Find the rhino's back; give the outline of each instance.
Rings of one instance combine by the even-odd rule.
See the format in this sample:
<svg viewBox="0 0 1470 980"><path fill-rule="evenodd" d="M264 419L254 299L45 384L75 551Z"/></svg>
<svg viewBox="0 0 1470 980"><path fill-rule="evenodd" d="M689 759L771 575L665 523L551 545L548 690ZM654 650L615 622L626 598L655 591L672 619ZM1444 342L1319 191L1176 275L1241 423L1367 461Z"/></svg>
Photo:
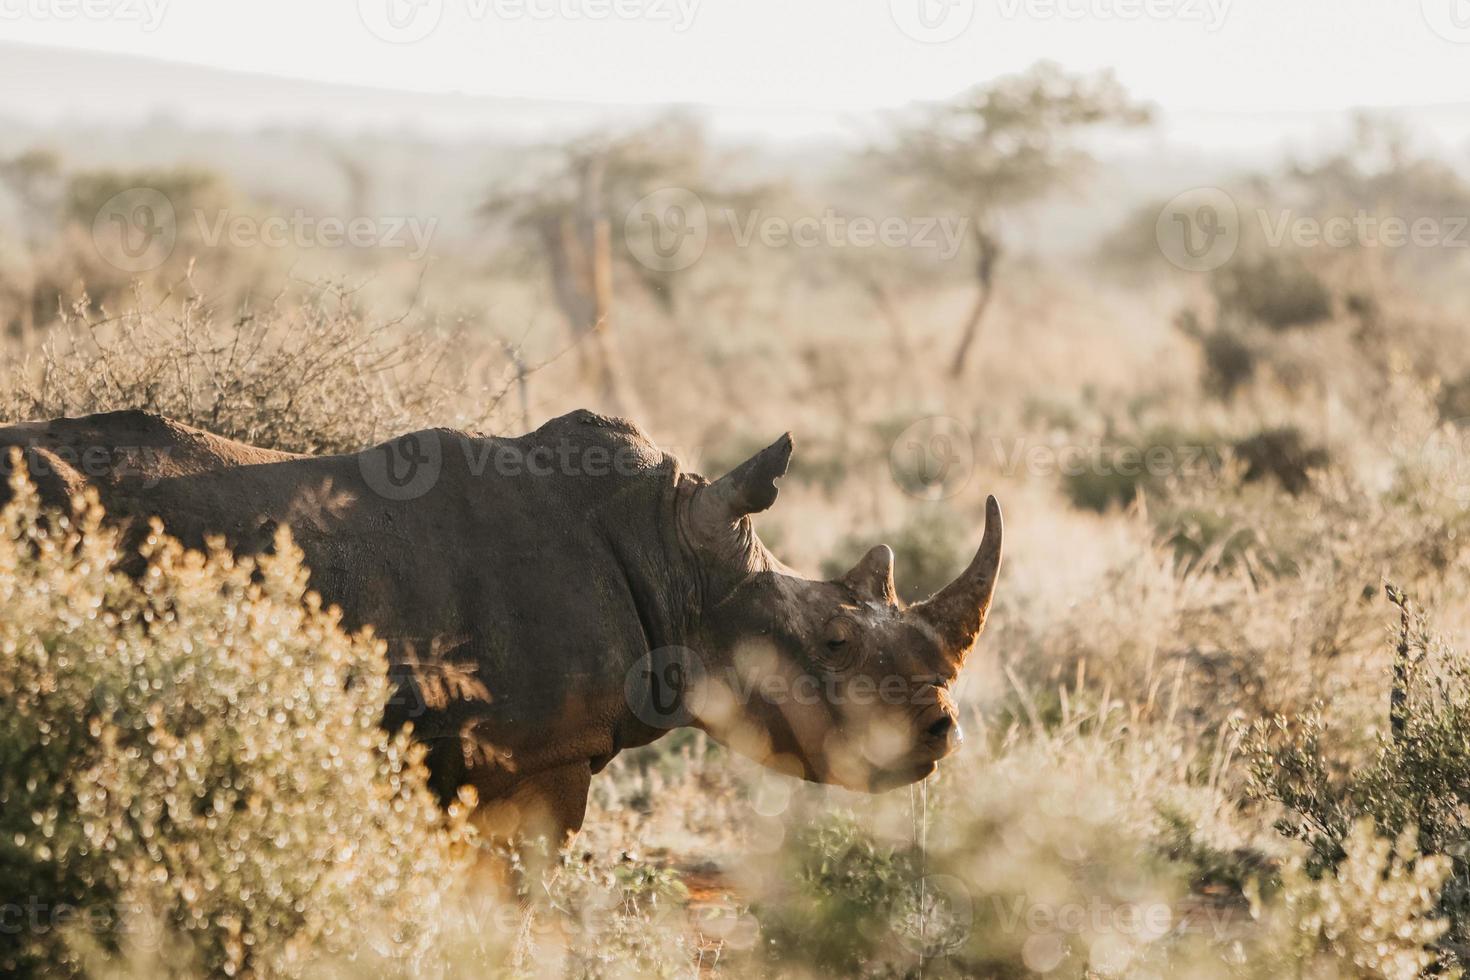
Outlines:
<svg viewBox="0 0 1470 980"><path fill-rule="evenodd" d="M203 473L238 466L300 458L294 454L275 451L235 441L144 411L128 410L41 421L28 421L0 427L0 472L7 478L0 490L0 502L8 501L12 454L18 451L29 479L36 485L45 504L64 507L69 498L91 485L104 490L127 480L150 484L169 478Z"/></svg>
<svg viewBox="0 0 1470 980"><path fill-rule="evenodd" d="M217 534L246 555L271 548L277 527L287 527L305 556L313 589L341 611L349 630L370 625L387 644L399 687L383 719L391 728L411 719L417 737L429 747L435 787L448 800L460 784L471 780L486 799L498 796L523 775L591 759L606 760L622 746L648 741L626 732L624 685L629 667L650 647L649 629L664 621L661 556L678 468L632 424L576 411L519 438L480 437L443 429L411 434L415 457L431 443L435 478L409 495L381 480L387 445L338 456L299 456L259 449L138 411L0 427L0 446L20 448L35 481L54 502L88 485L97 487L109 515L137 534L153 516L190 548Z"/></svg>

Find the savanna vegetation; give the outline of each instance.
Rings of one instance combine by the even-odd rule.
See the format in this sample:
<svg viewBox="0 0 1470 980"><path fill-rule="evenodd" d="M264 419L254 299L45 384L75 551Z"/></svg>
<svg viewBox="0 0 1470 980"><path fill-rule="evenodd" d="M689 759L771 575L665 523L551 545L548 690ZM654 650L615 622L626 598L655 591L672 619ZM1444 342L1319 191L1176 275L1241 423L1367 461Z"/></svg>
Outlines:
<svg viewBox="0 0 1470 980"><path fill-rule="evenodd" d="M1442 243L1392 247L1359 235L1340 247L1277 231L1281 221L1367 214L1450 226L1470 209L1470 174L1417 151L1413 134L1366 117L1341 145L1223 183L1239 242L1211 269L1180 269L1162 192L1084 253L1030 248L1010 231L1027 206L1087 207L1088 179L1106 166L1091 133L1147 130L1150 115L1108 78L1071 78L1046 65L895 124L866 148L813 168L714 143L690 117L533 149L464 204L465 230L435 238L427 258L389 247L206 240L218 210L263 221L281 207L187 161L136 170L89 170L37 145L0 162L12 215L0 253L0 318L7 346L0 401L6 421L140 407L267 447L327 454L431 424L513 433L577 406L625 413L699 472L718 472L789 428L798 446L778 504L756 524L773 551L807 573L841 570L879 540L895 546L900 594L919 598L954 575L976 544L988 492L1007 508L1006 562L991 622L959 690L968 743L922 786L868 798L759 770L687 730L617 759L595 781L587 826L566 852L524 856L518 896L474 871L485 840L428 798L417 748L375 724L386 688L381 648L314 604L289 541L258 565L151 540L145 574L122 574L118 540L85 499L69 514L45 514L23 485L0 525L0 973L45 976L1387 977L1454 976L1470 954L1470 581L1469 350L1463 345L1466 251ZM119 268L94 217L141 186L165 198L176 222L167 254L146 270ZM806 246L779 227L832 215L846 223ZM901 218L898 238L856 245L858 219ZM914 240L926 220L958 230L953 251ZM370 155L347 196L371 214ZM677 212L643 203L671 186L688 192ZM340 188L318 201L314 217L343 216Z"/></svg>

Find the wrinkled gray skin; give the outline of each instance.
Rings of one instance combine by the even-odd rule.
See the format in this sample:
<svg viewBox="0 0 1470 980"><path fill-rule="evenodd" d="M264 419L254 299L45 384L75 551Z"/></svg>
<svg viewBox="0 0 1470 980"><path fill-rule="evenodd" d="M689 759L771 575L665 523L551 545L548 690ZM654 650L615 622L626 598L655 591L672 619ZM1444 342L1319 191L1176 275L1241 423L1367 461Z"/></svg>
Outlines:
<svg viewBox="0 0 1470 980"><path fill-rule="evenodd" d="M481 819L494 833L571 832L581 826L589 781L620 750L649 743L675 724L688 723L765 764L803 778L873 792L921 780L961 741L950 687L983 626L1000 560L1001 520L994 498L989 499L984 539L973 563L954 583L924 602L906 608L894 595L891 550L876 546L849 574L835 581L807 580L779 562L756 538L748 516L772 506L793 445L787 435L715 483L687 472L629 423L579 410L516 439L429 429L356 454L310 458L258 449L136 411L0 427L0 446L17 448L47 503L60 504L87 485L97 488L110 515L139 533L152 515L190 547L220 533L243 555L268 550L277 525L288 525L311 570L311 584L353 629L371 625L387 642L399 688L384 717L390 728L409 722L427 746L433 787L446 800L467 783L479 793Z"/></svg>

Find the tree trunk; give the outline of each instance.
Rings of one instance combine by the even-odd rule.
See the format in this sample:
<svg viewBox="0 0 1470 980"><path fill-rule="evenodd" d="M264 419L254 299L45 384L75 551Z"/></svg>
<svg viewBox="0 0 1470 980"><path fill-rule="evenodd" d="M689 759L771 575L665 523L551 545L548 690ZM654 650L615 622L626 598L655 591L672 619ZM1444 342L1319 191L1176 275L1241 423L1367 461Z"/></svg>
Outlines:
<svg viewBox="0 0 1470 980"><path fill-rule="evenodd" d="M919 379L912 376L918 362L910 336L910 332L887 288L876 276L864 276L865 288L884 321L888 326L896 360L898 364L905 366L911 376L910 380L917 382Z"/></svg>
<svg viewBox="0 0 1470 980"><path fill-rule="evenodd" d="M618 414L629 414L635 406L623 386L623 374L611 335L613 301L611 229L607 216L602 213L601 162L589 162L582 173L577 203L572 211L544 218L539 227L552 278L553 294L567 324L576 353L581 380L596 391L605 409Z"/></svg>
<svg viewBox="0 0 1470 980"><path fill-rule="evenodd" d="M975 302L963 328L960 342L956 350L950 369L950 376L957 379L963 376L972 347L979 334L979 329L992 297L995 267L1001 256L1002 251L999 241L985 230L982 223L977 219L973 225L977 253L976 272L978 291Z"/></svg>
<svg viewBox="0 0 1470 980"><path fill-rule="evenodd" d="M590 329L592 342L597 354L597 384L600 397L615 414L629 415L634 413L634 403L623 383L624 374L611 331L611 318L613 302L611 233L609 220L604 216L600 216L593 222L590 262L590 278L593 302L593 319Z"/></svg>

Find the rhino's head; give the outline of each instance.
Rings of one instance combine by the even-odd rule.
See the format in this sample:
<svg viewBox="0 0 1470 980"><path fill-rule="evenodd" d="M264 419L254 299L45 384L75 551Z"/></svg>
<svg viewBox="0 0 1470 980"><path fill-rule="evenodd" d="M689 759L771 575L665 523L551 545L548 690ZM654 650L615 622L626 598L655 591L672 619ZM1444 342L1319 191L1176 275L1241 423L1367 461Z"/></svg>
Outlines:
<svg viewBox="0 0 1470 980"><path fill-rule="evenodd" d="M771 767L811 780L876 792L924 779L963 740L951 687L984 625L1001 559L1002 522L997 501L989 498L983 540L970 566L953 582L923 602L907 606L896 597L892 552L885 544L873 548L851 571L831 582L803 578L771 555L754 535L749 516L773 505L777 495L776 480L785 473L793 445L788 434L716 482L698 485L687 498L681 523L697 557L705 598L696 640L706 673L695 709L699 725L733 748Z"/></svg>

